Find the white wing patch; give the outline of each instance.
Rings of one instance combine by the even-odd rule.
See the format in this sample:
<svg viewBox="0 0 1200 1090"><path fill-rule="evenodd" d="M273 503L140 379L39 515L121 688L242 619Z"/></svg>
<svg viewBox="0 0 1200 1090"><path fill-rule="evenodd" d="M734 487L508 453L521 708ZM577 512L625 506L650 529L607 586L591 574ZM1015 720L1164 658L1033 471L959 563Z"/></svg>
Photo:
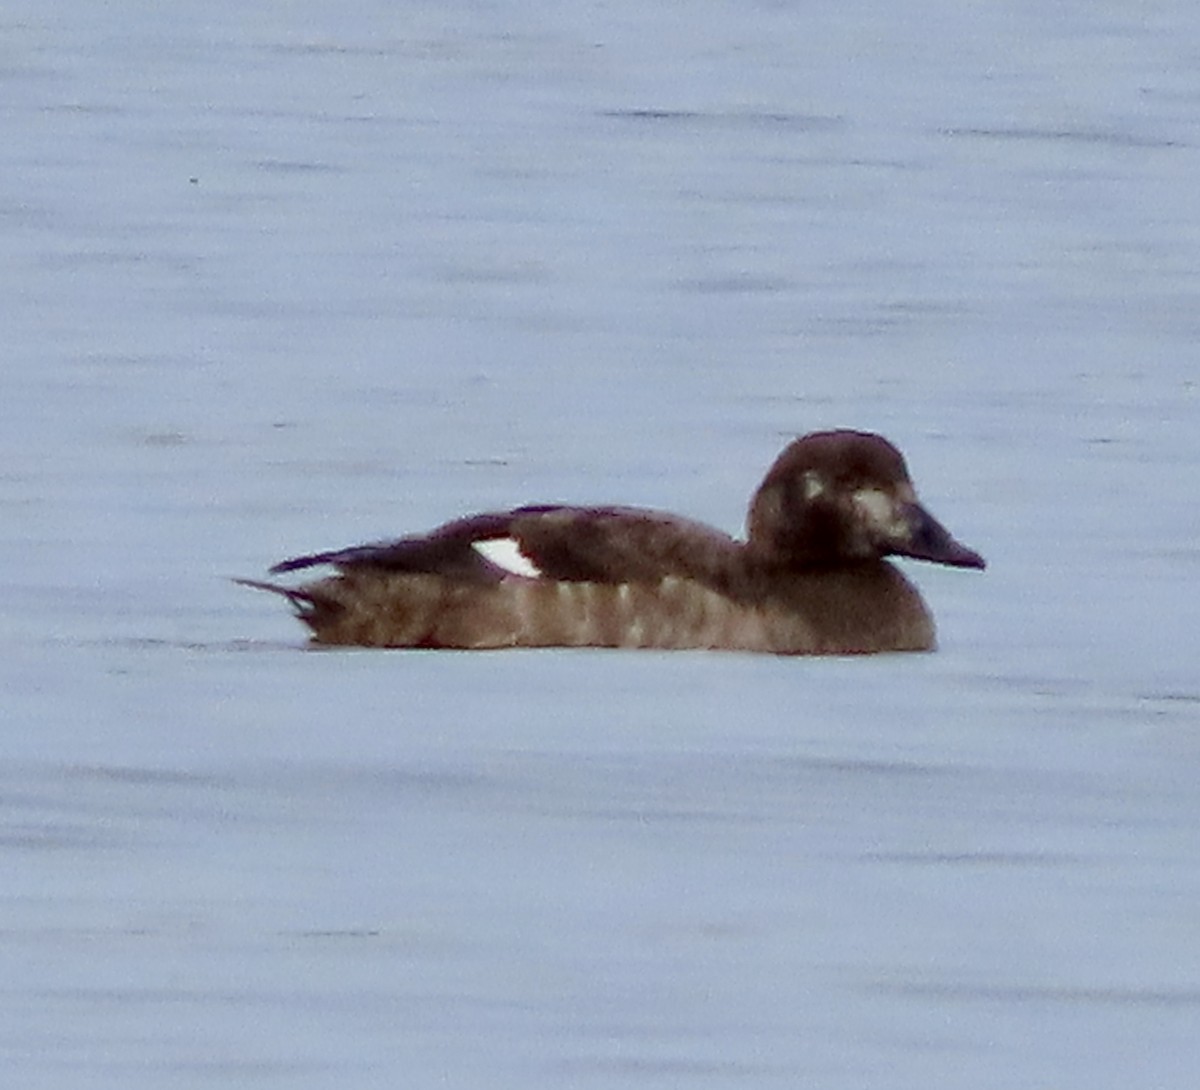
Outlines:
<svg viewBox="0 0 1200 1090"><path fill-rule="evenodd" d="M508 537L474 542L472 546L485 560L511 574L529 578L540 578L544 573L521 552L518 543L513 539Z"/></svg>

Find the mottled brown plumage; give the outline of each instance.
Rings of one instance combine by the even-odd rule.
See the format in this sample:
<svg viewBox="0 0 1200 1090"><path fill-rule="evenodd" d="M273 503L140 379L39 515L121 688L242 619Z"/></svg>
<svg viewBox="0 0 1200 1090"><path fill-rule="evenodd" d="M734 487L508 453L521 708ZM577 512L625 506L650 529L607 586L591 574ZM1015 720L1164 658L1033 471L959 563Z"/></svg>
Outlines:
<svg viewBox="0 0 1200 1090"><path fill-rule="evenodd" d="M286 560L271 569L276 574L330 564L338 574L297 587L242 581L287 597L320 644L385 647L481 649L511 647L584 646L675 649L702 648L797 654L846 654L931 649L935 641L933 621L917 590L885 557L896 554L960 567L983 568L984 559L955 540L918 502L901 454L881 436L849 430L809 434L786 447L751 500L745 544L698 522L654 511L622 507L535 506L456 520L424 535ZM482 555L479 546L509 538L538 572L517 575Z"/></svg>

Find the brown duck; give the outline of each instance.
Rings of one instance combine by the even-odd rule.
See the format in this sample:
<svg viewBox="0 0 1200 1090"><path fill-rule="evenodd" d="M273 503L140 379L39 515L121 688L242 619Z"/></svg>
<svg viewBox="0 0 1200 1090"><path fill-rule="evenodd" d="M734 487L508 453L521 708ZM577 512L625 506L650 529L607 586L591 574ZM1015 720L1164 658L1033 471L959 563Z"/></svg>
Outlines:
<svg viewBox="0 0 1200 1090"><path fill-rule="evenodd" d="M918 502L903 457L891 443L876 434L843 430L813 433L794 441L780 454L751 500L745 543L684 517L634 507L529 506L454 520L426 534L285 560L270 569L275 575L328 564L337 574L296 587L246 580L238 582L286 596L318 644L439 649L575 646L674 649L717 649L790 654L849 654L932 649L936 641L933 619L914 585L885 558L894 554L962 568L985 568L983 557L961 544Z"/></svg>

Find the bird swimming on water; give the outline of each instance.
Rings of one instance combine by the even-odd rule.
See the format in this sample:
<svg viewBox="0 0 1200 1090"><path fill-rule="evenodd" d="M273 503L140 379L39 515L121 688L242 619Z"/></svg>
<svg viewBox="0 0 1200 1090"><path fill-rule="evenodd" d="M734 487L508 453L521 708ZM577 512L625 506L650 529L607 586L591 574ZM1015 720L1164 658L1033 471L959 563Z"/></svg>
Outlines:
<svg viewBox="0 0 1200 1090"><path fill-rule="evenodd" d="M329 565L335 574L297 586L241 579L239 583L285 596L320 645L439 649L489 649L550 646L730 650L783 654L845 654L931 650L935 644L934 620L915 586L886 558L897 555L962 568L984 569L985 559L957 541L918 501L902 455L889 441L873 433L840 430L811 433L792 442L778 457L750 501L745 542L682 516L636 507L543 505L464 517L423 534L284 560L270 569L273 575Z"/></svg>

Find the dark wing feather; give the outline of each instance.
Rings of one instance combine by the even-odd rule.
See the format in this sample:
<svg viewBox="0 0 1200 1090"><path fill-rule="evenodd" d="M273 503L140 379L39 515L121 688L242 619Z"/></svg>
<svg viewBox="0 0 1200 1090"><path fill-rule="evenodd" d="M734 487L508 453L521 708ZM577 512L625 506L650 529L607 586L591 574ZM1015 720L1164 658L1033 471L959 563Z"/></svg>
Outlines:
<svg viewBox="0 0 1200 1090"><path fill-rule="evenodd" d="M548 579L604 583L656 583L669 576L692 579L721 591L728 591L736 570L739 546L732 538L700 523L651 510L623 507L575 507L554 505L524 507L507 512L477 515L445 524L431 533L284 560L270 569L275 575L327 563L343 570L360 568L435 573L470 581L494 582L507 574L473 549L474 543L505 538L514 539L523 555Z"/></svg>
<svg viewBox="0 0 1200 1090"><path fill-rule="evenodd" d="M669 576L691 579L724 590L739 548L733 539L703 524L661 512L630 507L525 507L512 512L508 534L518 542L521 552L549 578L602 583L656 583Z"/></svg>
<svg viewBox="0 0 1200 1090"><path fill-rule="evenodd" d="M427 534L367 544L334 551L306 555L285 560L270 568L271 574L280 574L325 564L344 570L356 568L374 568L383 570L438 573L470 580L495 581L502 577L503 572L472 549L473 542L506 537L510 514L485 514L473 516L448 523Z"/></svg>

